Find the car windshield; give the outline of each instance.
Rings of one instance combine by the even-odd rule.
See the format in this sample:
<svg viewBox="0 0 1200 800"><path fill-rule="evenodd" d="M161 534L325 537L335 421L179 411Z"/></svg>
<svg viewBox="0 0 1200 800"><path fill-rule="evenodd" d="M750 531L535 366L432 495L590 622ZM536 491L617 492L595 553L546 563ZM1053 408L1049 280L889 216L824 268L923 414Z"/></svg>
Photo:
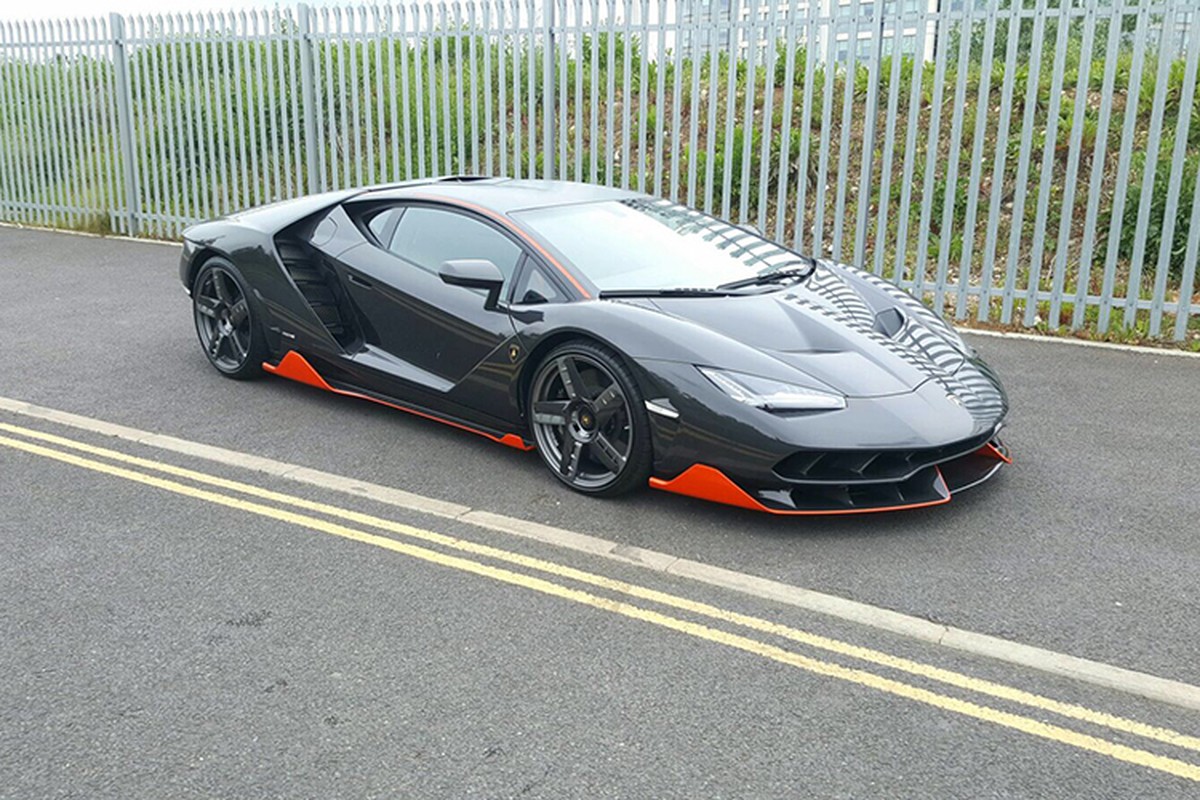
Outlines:
<svg viewBox="0 0 1200 800"><path fill-rule="evenodd" d="M810 260L784 248L758 234L681 205L649 198L635 198L533 209L513 214L557 249L601 291L666 290L685 288L713 288L781 270L809 269Z"/></svg>

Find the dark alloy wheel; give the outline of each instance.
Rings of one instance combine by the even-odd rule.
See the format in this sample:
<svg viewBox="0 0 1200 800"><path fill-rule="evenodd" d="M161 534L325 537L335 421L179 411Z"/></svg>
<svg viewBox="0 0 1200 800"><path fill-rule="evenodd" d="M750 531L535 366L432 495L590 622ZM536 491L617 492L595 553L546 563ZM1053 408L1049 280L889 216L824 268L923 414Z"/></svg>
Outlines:
<svg viewBox="0 0 1200 800"><path fill-rule="evenodd" d="M206 262L197 275L192 292L195 323L200 342L211 364L226 376L237 379L247 379L261 374L261 365L265 357L265 342L254 318L244 283L234 267L224 259L214 258Z"/></svg>
<svg viewBox="0 0 1200 800"><path fill-rule="evenodd" d="M651 468L651 450L648 421L643 400L633 378L614 353L606 348L587 342L571 342L553 349L540 364L532 380L530 396L531 425L538 450L549 469L572 489L595 495L617 495L646 482Z"/></svg>

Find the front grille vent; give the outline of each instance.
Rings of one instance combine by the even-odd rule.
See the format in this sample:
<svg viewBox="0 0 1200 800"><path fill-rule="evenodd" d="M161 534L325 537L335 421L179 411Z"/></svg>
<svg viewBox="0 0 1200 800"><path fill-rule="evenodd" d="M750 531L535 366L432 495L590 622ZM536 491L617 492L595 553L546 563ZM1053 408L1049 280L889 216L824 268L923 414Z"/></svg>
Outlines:
<svg viewBox="0 0 1200 800"><path fill-rule="evenodd" d="M929 448L882 450L802 450L786 457L776 464L774 470L779 477L790 482L844 484L900 481L924 468L965 455L982 447L993 436L990 432L946 446Z"/></svg>

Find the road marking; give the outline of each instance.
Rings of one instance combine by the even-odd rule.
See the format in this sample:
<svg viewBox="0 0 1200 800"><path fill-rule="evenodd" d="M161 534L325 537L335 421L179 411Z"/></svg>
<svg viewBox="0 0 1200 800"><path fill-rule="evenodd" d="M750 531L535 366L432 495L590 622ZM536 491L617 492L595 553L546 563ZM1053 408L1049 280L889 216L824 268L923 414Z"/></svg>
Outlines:
<svg viewBox="0 0 1200 800"><path fill-rule="evenodd" d="M148 244L181 248L181 243L177 241L170 241L115 234L100 234L91 232L63 229L13 222L0 222L0 227L15 229L92 238L113 240L123 242Z"/></svg>
<svg viewBox="0 0 1200 800"><path fill-rule="evenodd" d="M333 491L345 493L416 512L457 520L482 528L655 571L685 577L710 585L971 654L1194 710L1200 710L1200 687L1185 683L945 625L871 605L655 551L513 517L506 516L281 461L136 429L0 396L1 410L233 467L247 469Z"/></svg>
<svg viewBox="0 0 1200 800"><path fill-rule="evenodd" d="M941 694L867 671L815 659L771 644L570 587L552 581L425 548L314 517L237 498L0 435L0 444L17 450L188 497L384 549L441 566L466 572L654 625L739 650L817 674L847 682L1034 736L1200 783L1200 766L984 705Z"/></svg>
<svg viewBox="0 0 1200 800"><path fill-rule="evenodd" d="M1 431L205 484L376 528L400 535L539 571L784 638L812 647L968 690L1179 747L1200 752L1200 737L1194 737L1045 697L1011 687L796 629L791 627L552 562L400 523L384 518L149 459L6 423L0 423Z"/></svg>
<svg viewBox="0 0 1200 800"><path fill-rule="evenodd" d="M1145 355L1155 355L1178 356L1193 358L1200 358L1200 352L1162 347L1132 345L1110 342L1086 340L1064 335L1036 334L1011 331L999 331L982 328L959 327L955 329L960 333L994 338L1019 340L1050 344L1062 344L1127 352Z"/></svg>

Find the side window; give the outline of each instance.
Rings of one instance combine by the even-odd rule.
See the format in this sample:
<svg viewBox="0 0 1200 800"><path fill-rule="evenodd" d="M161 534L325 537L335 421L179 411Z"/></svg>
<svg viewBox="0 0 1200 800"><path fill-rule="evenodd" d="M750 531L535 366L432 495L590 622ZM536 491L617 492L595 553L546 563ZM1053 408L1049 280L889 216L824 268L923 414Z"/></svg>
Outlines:
<svg viewBox="0 0 1200 800"><path fill-rule="evenodd" d="M397 222L404 211L404 207L391 207L371 216L367 226L375 238L384 248L388 248L395 231Z"/></svg>
<svg viewBox="0 0 1200 800"><path fill-rule="evenodd" d="M524 271L513 292L513 302L518 305L528 305L567 302L568 296L558 288L541 267L531 262L529 266Z"/></svg>
<svg viewBox="0 0 1200 800"><path fill-rule="evenodd" d="M487 224L462 214L428 207L414 206L406 209L387 249L435 274L446 260L479 258L491 260L501 271L507 280L511 278L522 254L521 248L506 236Z"/></svg>

